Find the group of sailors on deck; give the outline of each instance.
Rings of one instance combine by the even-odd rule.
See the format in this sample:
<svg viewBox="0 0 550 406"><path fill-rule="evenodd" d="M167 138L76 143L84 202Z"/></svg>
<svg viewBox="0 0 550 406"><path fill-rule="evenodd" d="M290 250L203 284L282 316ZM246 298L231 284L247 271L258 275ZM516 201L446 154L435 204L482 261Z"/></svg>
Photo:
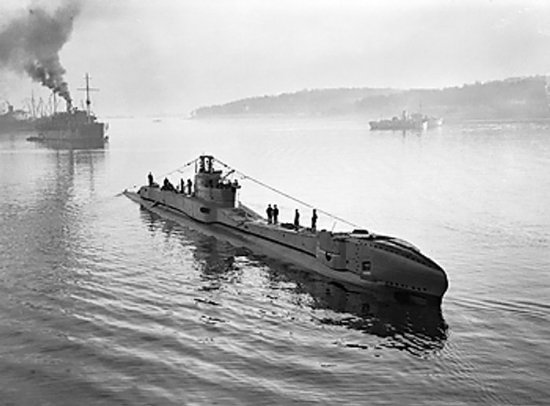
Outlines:
<svg viewBox="0 0 550 406"><path fill-rule="evenodd" d="M269 203L266 211L268 222L268 224L278 224L278 220L279 210L276 204L273 205L273 208Z"/></svg>
<svg viewBox="0 0 550 406"><path fill-rule="evenodd" d="M276 204L273 205L269 204L266 210L268 224L273 224L278 225L278 220L279 210ZM295 212L293 225L295 230L298 230L300 227L300 214L298 209L295 209ZM317 209L313 209L311 220L311 230L314 231L316 230L316 225L318 217L316 210Z"/></svg>
<svg viewBox="0 0 550 406"><path fill-rule="evenodd" d="M163 184L160 188L162 190L171 191L177 193L182 193L192 195L192 191L193 183L191 179L187 179L186 183L183 178L180 181L180 186L178 190L165 176ZM153 187L160 187L154 180L154 178L151 172L149 172L148 177L148 186Z"/></svg>
<svg viewBox="0 0 550 406"><path fill-rule="evenodd" d="M173 191L171 192L186 194L192 197L193 193L193 182L189 178L185 183L184 178L180 180L179 190L165 177L162 186L159 188L164 191ZM279 209L276 204L268 204L266 211L268 224L278 225L279 221ZM295 209L294 219L293 224L287 224L296 230L300 230L300 213L298 209ZM310 231L316 231L316 227L318 216L315 208L312 212ZM220 182L215 186L220 188L229 187L239 187L236 180L233 182L228 181ZM153 187L160 187L154 180L153 174L149 171L148 178L148 186ZM209 180L208 187L214 187L213 181Z"/></svg>
<svg viewBox="0 0 550 406"><path fill-rule="evenodd" d="M191 179L189 179L185 182L183 178L180 181L179 189L172 184L165 176L162 187L161 185L160 188L161 190L172 191L172 192L185 194L192 196L193 194L193 183ZM214 188L239 188L238 180L231 181L227 180L220 181L216 183L211 179L204 183L204 186ZM154 180L153 174L150 171L148 175L148 186L153 187L160 187Z"/></svg>

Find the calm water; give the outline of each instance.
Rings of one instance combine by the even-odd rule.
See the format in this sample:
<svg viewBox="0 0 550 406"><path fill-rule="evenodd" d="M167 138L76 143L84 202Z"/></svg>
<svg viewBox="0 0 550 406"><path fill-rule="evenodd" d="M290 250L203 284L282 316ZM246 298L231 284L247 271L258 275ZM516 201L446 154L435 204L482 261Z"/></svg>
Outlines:
<svg viewBox="0 0 550 406"><path fill-rule="evenodd" d="M104 150L65 150L29 143L22 134L0 134L0 404L12 405L261 404L516 404L548 404L550 360L550 248L550 123L482 123L451 125L426 134L370 133L366 121L350 119L295 119L192 121L183 120L119 119L110 121L111 140ZM159 178L205 151L249 175L367 229L408 239L447 270L451 285L440 307L399 304L369 292L360 296L273 259L258 256L189 225L185 227L150 214L119 194L123 189L144 183L149 169ZM289 221L296 204L244 180L240 199L262 212L268 202L280 204L282 221ZM320 226L346 228L322 215Z"/></svg>

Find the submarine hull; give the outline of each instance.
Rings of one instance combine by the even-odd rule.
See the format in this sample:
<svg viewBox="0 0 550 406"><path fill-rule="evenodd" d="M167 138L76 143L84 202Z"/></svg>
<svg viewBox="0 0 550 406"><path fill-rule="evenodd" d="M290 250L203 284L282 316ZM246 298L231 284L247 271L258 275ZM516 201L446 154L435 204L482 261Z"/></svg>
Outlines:
<svg viewBox="0 0 550 406"><path fill-rule="evenodd" d="M256 213L244 206L238 208L217 206L211 202L184 194L153 187L144 186L137 192L124 191L124 195L148 210L164 218L172 220L186 226L192 223L199 226L200 231L225 239L233 245L245 247L256 253L265 255L297 266L343 284L347 289L356 291L378 289L393 291L402 295L424 298L432 302L440 302L448 286L447 278L443 270L433 262L418 252L396 244L392 240L378 239L372 235L367 238L347 233L334 234L323 231L317 232L305 229L299 230L290 230L277 225L268 224ZM323 243L328 237L328 243Z"/></svg>

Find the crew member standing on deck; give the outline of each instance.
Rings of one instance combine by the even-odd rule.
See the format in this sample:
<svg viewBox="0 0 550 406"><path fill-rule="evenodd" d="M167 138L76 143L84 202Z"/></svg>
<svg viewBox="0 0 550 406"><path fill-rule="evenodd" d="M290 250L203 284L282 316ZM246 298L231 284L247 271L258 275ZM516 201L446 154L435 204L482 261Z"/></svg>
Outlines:
<svg viewBox="0 0 550 406"><path fill-rule="evenodd" d="M148 177L148 185L151 186L153 185L154 181L154 180L153 176L151 172L149 172Z"/></svg>
<svg viewBox="0 0 550 406"><path fill-rule="evenodd" d="M316 224L318 216L317 217L316 209L313 209L313 211L311 221L311 227L312 231L315 231L316 229Z"/></svg>
<svg viewBox="0 0 550 406"><path fill-rule="evenodd" d="M188 179L187 181L188 195L192 195L192 183L191 179Z"/></svg>
<svg viewBox="0 0 550 406"><path fill-rule="evenodd" d="M271 224L272 222L273 210L270 203L268 206L266 210L266 212L268 220L268 224Z"/></svg>
<svg viewBox="0 0 550 406"><path fill-rule="evenodd" d="M277 225L278 221L279 210L276 204L274 204L273 211L273 221L275 225L276 223Z"/></svg>
<svg viewBox="0 0 550 406"><path fill-rule="evenodd" d="M298 209L295 210L294 225L295 229L298 230L299 226L299 221L300 215Z"/></svg>

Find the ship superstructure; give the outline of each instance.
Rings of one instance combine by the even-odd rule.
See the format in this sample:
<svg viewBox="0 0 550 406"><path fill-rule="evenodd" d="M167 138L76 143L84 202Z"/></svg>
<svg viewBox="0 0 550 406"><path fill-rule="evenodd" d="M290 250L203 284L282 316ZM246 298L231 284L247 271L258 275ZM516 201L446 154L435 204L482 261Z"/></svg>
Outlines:
<svg viewBox="0 0 550 406"><path fill-rule="evenodd" d="M6 110L0 113L0 133L16 132L25 131L29 131L33 129L33 121L25 111L17 109L15 109L13 105L6 101Z"/></svg>
<svg viewBox="0 0 550 406"><path fill-rule="evenodd" d="M198 222L214 230L235 235L244 246L258 247L272 256L295 264L324 276L358 288L381 286L403 292L440 301L448 286L447 277L442 268L409 243L396 238L374 234L364 230L356 230L349 232L334 232L284 224L274 224L236 200L237 192L241 185L236 181L231 181L226 173L214 167L214 156L203 155L191 163L196 165L193 188L182 184L179 190L169 183L159 186L150 177L149 184L140 188L137 192L125 191L125 195L149 210L174 220L183 219ZM222 163L225 168L230 168Z"/></svg>
<svg viewBox="0 0 550 406"><path fill-rule="evenodd" d="M102 143L106 141L105 132L106 127L105 123L98 121L96 116L91 111L91 106L90 91L95 90L89 87L89 76L87 73L85 77L86 83L86 87L80 90L86 90L86 110L79 110L67 102L67 110L63 112L56 112L49 116L38 118L35 122L35 128L38 133L38 137L33 137L32 141L57 141Z"/></svg>

